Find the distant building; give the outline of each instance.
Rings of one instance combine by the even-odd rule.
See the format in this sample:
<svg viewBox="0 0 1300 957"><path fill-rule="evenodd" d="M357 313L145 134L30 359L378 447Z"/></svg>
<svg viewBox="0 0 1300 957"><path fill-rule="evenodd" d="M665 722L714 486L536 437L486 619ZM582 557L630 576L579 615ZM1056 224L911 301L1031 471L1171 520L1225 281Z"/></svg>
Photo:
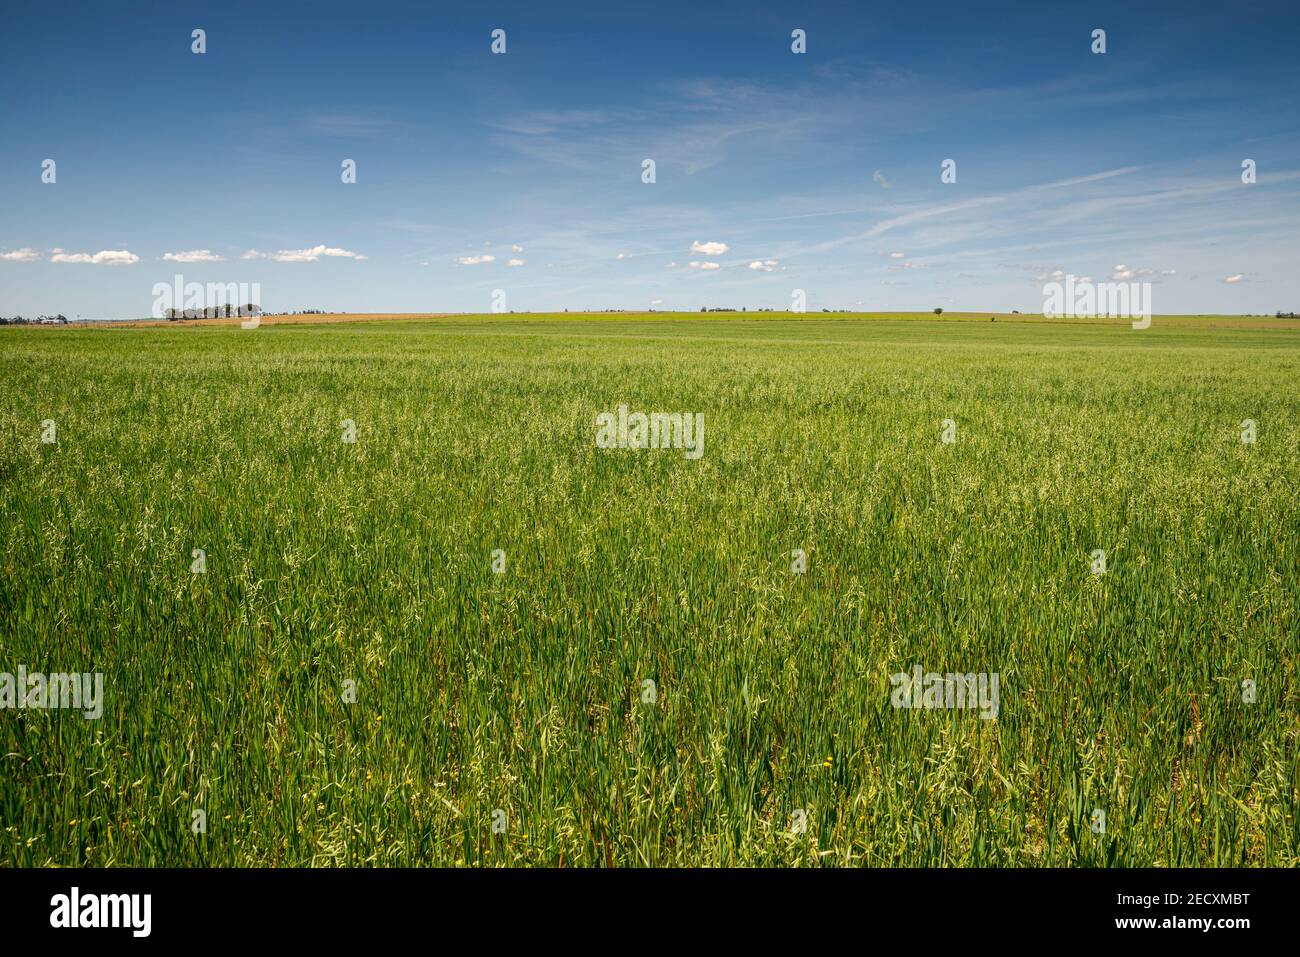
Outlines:
<svg viewBox="0 0 1300 957"><path fill-rule="evenodd" d="M244 317L262 315L260 306L253 304L247 304L240 306L225 304L220 306L211 306L199 309L183 309L169 308L164 311L164 317L169 321L174 321L192 319Z"/></svg>

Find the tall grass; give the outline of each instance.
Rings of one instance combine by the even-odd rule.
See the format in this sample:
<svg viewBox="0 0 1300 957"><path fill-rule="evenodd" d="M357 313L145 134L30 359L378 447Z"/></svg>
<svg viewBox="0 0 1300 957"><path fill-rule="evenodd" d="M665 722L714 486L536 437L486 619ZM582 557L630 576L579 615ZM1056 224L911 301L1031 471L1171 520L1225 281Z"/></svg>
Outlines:
<svg viewBox="0 0 1300 957"><path fill-rule="evenodd" d="M1300 573L1300 331L1257 322L1160 320L1144 333L1119 325L862 320L506 319L498 317L307 327L0 331L0 671L103 671L106 705L99 722L66 711L0 710L0 862L12 865L1300 865L1297 577ZM593 420L623 402L637 410L705 413L706 454L597 449ZM927 671L998 672L1001 714L893 709L889 676L920 663ZM206 550L207 574L190 574L192 548ZM42 419L56 420L58 444L40 443ZM808 574L790 573L794 548L807 550ZM1090 573L1091 550L1107 551L1107 573ZM1255 445L1239 441L1244 418L1259 423ZM957 442L940 442L941 420L956 420ZM356 422L357 444L342 442L341 419ZM493 574L490 552L506 551L506 574ZM1257 682L1257 701L1244 703L1241 681ZM191 831L194 810L205 810L206 834Z"/></svg>

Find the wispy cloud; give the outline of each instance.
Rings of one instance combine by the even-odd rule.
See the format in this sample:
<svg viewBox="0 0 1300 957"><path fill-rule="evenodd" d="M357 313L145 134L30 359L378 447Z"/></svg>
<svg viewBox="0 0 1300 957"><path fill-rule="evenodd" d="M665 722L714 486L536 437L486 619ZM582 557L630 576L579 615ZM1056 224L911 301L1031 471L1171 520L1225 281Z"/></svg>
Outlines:
<svg viewBox="0 0 1300 957"><path fill-rule="evenodd" d="M319 113L304 117L301 124L304 131L310 134L342 138L370 138L403 130L404 124L383 117L365 114Z"/></svg>
<svg viewBox="0 0 1300 957"><path fill-rule="evenodd" d="M164 261L186 263L220 262L225 260L219 255L213 254L210 250L202 249L179 252L168 252L162 257Z"/></svg>
<svg viewBox="0 0 1300 957"><path fill-rule="evenodd" d="M272 253L261 253L256 250L249 250L242 255L241 259L266 259L277 262L294 263L314 262L323 257L340 258L348 258L356 260L365 260L367 256L345 249L326 246L322 244L314 247L296 250L282 250Z"/></svg>
<svg viewBox="0 0 1300 957"><path fill-rule="evenodd" d="M973 197L955 202L919 206L894 216L880 220L867 231L815 244L809 248L807 252L825 252L838 247L863 241L897 229L940 217L951 219L952 215L1011 203L1028 195L1110 178L1134 171L1138 167L1126 167L1086 176L1052 181L1028 186L1015 190Z"/></svg>

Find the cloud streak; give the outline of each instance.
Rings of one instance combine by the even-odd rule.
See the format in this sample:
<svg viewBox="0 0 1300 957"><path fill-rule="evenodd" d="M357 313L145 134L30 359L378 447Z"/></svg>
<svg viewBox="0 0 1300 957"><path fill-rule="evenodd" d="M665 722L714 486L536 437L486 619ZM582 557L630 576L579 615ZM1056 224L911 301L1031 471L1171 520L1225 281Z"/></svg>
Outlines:
<svg viewBox="0 0 1300 957"><path fill-rule="evenodd" d="M164 261L184 263L223 262L224 258L205 249L180 252L168 252L162 257Z"/></svg>
<svg viewBox="0 0 1300 957"><path fill-rule="evenodd" d="M345 249L319 245L310 248L295 250L281 250L274 253L262 253L255 250L249 250L240 257L245 260L262 259L285 263L296 263L315 262L323 257L336 258L348 258L356 260L365 260L367 256Z"/></svg>

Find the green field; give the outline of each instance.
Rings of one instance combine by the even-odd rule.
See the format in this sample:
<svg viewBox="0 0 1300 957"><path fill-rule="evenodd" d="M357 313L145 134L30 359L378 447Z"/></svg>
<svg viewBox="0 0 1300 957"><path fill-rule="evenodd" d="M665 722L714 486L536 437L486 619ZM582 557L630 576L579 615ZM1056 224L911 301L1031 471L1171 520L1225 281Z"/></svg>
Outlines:
<svg viewBox="0 0 1300 957"><path fill-rule="evenodd" d="M1026 317L626 316L492 316L261 328L0 329L0 672L103 672L103 717L34 708L0 710L0 865L733 865L1300 866L1300 321L1156 316L1150 329ZM623 404L635 411L704 413L705 453L597 448L595 417ZM999 675L999 715L893 707L890 674L923 670ZM806 574L792 572L792 550L806 551ZM192 573L193 549L205 550L206 573ZM54 420L58 441L42 442L42 421Z"/></svg>

